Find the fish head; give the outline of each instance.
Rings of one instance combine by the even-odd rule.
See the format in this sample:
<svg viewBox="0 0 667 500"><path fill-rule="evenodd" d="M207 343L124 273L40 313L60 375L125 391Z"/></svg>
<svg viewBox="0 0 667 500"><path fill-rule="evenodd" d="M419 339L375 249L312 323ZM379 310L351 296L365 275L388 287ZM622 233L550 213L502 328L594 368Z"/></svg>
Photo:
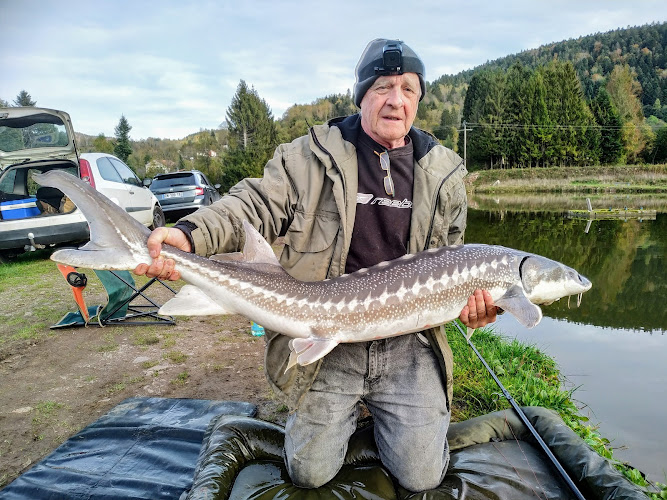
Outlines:
<svg viewBox="0 0 667 500"><path fill-rule="evenodd" d="M582 294L591 288L592 284L587 278L579 274L576 270L561 263L541 256L529 254L522 260L519 271L523 287L527 297L533 304L549 304L563 297Z"/></svg>

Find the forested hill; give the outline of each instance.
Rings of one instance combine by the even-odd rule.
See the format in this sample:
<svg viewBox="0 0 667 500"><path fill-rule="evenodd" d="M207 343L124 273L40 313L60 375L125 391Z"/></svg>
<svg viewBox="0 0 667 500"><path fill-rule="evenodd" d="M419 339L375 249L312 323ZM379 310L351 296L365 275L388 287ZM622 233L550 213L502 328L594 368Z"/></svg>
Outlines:
<svg viewBox="0 0 667 500"><path fill-rule="evenodd" d="M582 36L578 38L553 43L500 58L455 75L444 75L431 83L431 87L441 84L455 87L469 84L474 74L481 71L498 69L507 70L518 62L528 69L534 69L555 60L570 61L574 66L583 88L585 97L590 101L594 98L600 85L606 80L616 65L627 64L635 71L642 90L640 98L645 110L645 115L655 114L646 109L654 106L657 98L664 103L667 99L667 22L663 22Z"/></svg>
<svg viewBox="0 0 667 500"><path fill-rule="evenodd" d="M443 76L428 84L427 95L418 112L417 125L433 132L445 145L463 150L462 123L470 130L466 141L469 160L477 167L493 168L632 163L640 161L663 162L667 160L667 47L667 22L600 33L551 44L494 60L460 74Z"/></svg>

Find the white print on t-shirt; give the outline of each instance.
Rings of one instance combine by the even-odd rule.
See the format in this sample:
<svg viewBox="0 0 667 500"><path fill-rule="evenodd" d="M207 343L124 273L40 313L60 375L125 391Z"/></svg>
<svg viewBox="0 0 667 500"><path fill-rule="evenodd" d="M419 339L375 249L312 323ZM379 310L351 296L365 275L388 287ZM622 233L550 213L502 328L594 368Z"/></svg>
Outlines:
<svg viewBox="0 0 667 500"><path fill-rule="evenodd" d="M388 206L391 208L412 208L413 204L410 200L405 199L401 201L402 200L395 200L387 198L378 197L374 197L373 194L359 193L357 195L357 203L366 205L371 203L371 205L375 204L383 206Z"/></svg>

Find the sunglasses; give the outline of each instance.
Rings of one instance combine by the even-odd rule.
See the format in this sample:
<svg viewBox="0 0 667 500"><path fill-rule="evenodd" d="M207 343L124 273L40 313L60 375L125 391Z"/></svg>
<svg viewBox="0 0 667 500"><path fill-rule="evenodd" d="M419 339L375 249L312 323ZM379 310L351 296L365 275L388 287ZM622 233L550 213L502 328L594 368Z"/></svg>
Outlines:
<svg viewBox="0 0 667 500"><path fill-rule="evenodd" d="M379 157L380 165L383 171L384 171L388 174L384 178L384 188L387 195L394 196L395 194L395 190L393 180L391 176L390 165L390 161L387 150L380 153L373 151Z"/></svg>

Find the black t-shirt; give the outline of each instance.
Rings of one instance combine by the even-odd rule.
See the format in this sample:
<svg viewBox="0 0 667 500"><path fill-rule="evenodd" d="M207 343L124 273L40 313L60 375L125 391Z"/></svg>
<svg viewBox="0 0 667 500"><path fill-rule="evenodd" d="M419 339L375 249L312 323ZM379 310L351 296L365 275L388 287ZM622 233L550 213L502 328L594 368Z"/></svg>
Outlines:
<svg viewBox="0 0 667 500"><path fill-rule="evenodd" d="M381 262L394 259L406 255L412 208L413 181L414 175L413 144L406 135L406 146L389 150L378 144L362 130L359 134L357 148L358 170L358 186L356 214L350 248L346 263L346 273L350 273L362 268L369 267ZM395 191L393 196L386 193L384 179L387 174L381 167L378 154L387 151L389 155L391 176Z"/></svg>

